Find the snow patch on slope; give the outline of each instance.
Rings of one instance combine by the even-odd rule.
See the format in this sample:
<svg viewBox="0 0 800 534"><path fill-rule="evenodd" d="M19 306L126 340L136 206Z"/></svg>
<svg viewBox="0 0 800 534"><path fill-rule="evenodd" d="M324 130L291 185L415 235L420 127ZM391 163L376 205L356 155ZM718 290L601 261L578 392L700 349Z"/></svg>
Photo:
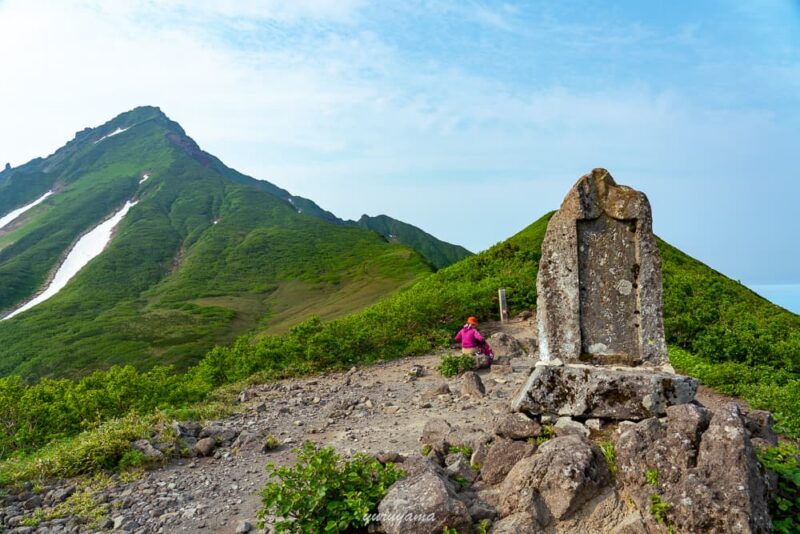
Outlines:
<svg viewBox="0 0 800 534"><path fill-rule="evenodd" d="M129 127L125 128L119 128L95 141L94 140L94 144L96 144L110 137L117 135L126 131L131 128Z"/></svg>
<svg viewBox="0 0 800 534"><path fill-rule="evenodd" d="M150 174L144 173L139 182L139 184L141 184L145 182L150 176Z"/></svg>
<svg viewBox="0 0 800 534"><path fill-rule="evenodd" d="M47 300L59 292L90 261L100 254L110 241L114 229L133 206L137 205L137 201L128 201L122 208L82 237L78 241L68 254L45 291L21 306L0 320L9 319Z"/></svg>
<svg viewBox="0 0 800 534"><path fill-rule="evenodd" d="M8 225L20 216L29 210L42 202L54 193L51 190L46 193L33 202L27 205L17 209L0 218L0 229L1 229Z"/></svg>

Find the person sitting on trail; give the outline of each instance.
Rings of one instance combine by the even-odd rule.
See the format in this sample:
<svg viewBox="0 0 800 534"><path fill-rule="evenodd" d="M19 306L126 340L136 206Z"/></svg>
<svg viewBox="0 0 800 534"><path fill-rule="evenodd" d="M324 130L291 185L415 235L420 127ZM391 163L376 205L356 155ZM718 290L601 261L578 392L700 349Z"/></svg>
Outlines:
<svg viewBox="0 0 800 534"><path fill-rule="evenodd" d="M493 357L491 348L477 329L478 321L476 317L470 316L463 328L459 331L455 337L455 341L460 342L462 347L462 354L474 355L480 352L487 355L491 364Z"/></svg>

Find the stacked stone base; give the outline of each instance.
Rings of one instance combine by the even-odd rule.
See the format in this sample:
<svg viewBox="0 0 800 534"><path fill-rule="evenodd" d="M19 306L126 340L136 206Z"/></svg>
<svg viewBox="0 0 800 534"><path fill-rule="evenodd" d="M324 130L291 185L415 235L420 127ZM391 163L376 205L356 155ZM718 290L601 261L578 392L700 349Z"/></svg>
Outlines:
<svg viewBox="0 0 800 534"><path fill-rule="evenodd" d="M639 367L604 367L579 364L565 364L557 362L539 362L525 384L512 401L512 410L535 416L544 415L568 416L580 419L594 418L618 421L638 421L653 417L664 417L668 406L684 404L693 401L699 383L693 378L664 371Z"/></svg>
<svg viewBox="0 0 800 534"><path fill-rule="evenodd" d="M761 469L754 448L777 444L769 412L743 412L736 404L726 404L713 411L694 403L667 407L665 417L609 424L605 431L603 447L584 436L556 426L555 437L537 420L520 413L499 415L491 432L485 422L467 428L453 427L443 419L427 421L420 440L428 457L411 456L401 464L408 476L392 486L378 508L386 534L424 534L442 531L445 526L465 533L483 531L476 527L487 519L494 534L533 534L556 532L563 534L607 533L628 534L672 532L766 534L772 531L767 505L778 480ZM468 460L464 455L465 448L474 451Z"/></svg>

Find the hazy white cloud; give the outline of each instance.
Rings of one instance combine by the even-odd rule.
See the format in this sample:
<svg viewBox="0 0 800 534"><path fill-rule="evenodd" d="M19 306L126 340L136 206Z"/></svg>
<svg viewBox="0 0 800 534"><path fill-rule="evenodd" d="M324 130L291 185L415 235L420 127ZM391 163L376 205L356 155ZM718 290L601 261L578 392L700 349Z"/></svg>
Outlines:
<svg viewBox="0 0 800 534"><path fill-rule="evenodd" d="M364 0L174 0L116 0L112 2L101 0L82 0L79 5L91 8L110 15L130 17L148 15L162 17L177 16L193 18L214 18L243 19L260 21L267 20L290 22L306 19L318 20L349 21L357 11L364 4Z"/></svg>

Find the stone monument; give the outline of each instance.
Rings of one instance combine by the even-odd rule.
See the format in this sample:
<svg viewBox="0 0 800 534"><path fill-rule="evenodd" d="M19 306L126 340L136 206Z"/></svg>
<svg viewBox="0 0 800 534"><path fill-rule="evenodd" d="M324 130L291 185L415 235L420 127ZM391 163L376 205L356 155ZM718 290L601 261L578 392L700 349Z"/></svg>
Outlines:
<svg viewBox="0 0 800 534"><path fill-rule="evenodd" d="M537 283L537 313L540 361L512 403L513 409L535 415L548 414L586 418L604 418L618 420L635 420L664 415L667 406L689 402L694 398L698 382L691 378L674 374L669 364L663 329L661 264L659 251L652 230L652 216L649 201L644 194L629 187L617 185L606 169L596 169L579 179L549 222L543 243Z"/></svg>

